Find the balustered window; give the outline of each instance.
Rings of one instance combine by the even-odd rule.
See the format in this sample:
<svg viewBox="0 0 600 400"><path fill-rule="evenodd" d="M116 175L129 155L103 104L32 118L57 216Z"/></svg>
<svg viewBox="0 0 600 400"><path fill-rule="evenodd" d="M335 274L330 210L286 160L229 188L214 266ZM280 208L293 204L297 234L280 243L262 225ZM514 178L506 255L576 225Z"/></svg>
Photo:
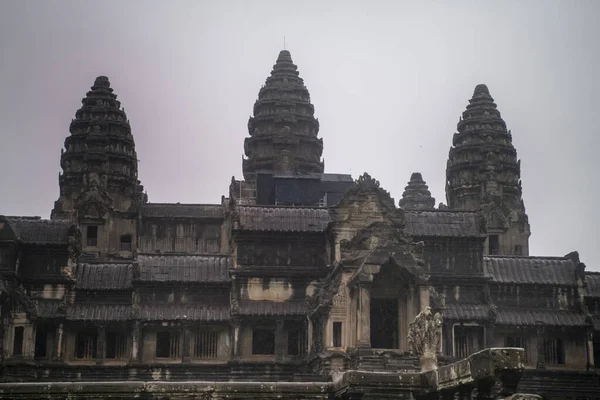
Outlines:
<svg viewBox="0 0 600 400"><path fill-rule="evenodd" d="M252 342L252 354L257 355L275 355L275 333L274 329L256 328L253 329Z"/></svg>
<svg viewBox="0 0 600 400"><path fill-rule="evenodd" d="M168 358L175 359L179 358L180 354L180 337L179 332L175 331L161 331L157 333L156 348L156 358Z"/></svg>
<svg viewBox="0 0 600 400"><path fill-rule="evenodd" d="M74 355L76 359L88 360L89 359L95 359L97 354L97 332L79 332L76 334L75 349L75 353Z"/></svg>
<svg viewBox="0 0 600 400"><path fill-rule="evenodd" d="M304 328L303 324L298 323L289 326L287 336L287 354L291 356L296 356L303 355L307 352L305 351L307 342L306 330Z"/></svg>
<svg viewBox="0 0 600 400"><path fill-rule="evenodd" d="M554 365L564 364L565 362L563 342L562 339L556 338L543 338L543 356L545 364Z"/></svg>
<svg viewBox="0 0 600 400"><path fill-rule="evenodd" d="M454 353L455 357L462 359L484 348L484 328L481 326L463 326L459 325L454 327Z"/></svg>
<svg viewBox="0 0 600 400"><path fill-rule="evenodd" d="M215 330L200 329L193 332L193 358L202 360L203 359L216 359L218 356L218 352L219 332Z"/></svg>
<svg viewBox="0 0 600 400"><path fill-rule="evenodd" d="M131 251L132 249L132 235L128 234L126 235L122 235L120 238L120 243L121 251Z"/></svg>
<svg viewBox="0 0 600 400"><path fill-rule="evenodd" d="M106 332L106 359L122 359L126 357L127 345L127 337L124 332L112 332L108 331L110 332Z"/></svg>

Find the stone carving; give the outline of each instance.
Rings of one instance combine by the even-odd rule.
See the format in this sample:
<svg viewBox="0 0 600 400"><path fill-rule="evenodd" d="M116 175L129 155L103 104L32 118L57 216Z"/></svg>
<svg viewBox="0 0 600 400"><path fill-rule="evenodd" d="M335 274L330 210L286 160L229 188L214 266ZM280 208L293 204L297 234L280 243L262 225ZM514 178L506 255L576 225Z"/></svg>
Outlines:
<svg viewBox="0 0 600 400"><path fill-rule="evenodd" d="M437 353L441 339L442 318L440 313L432 313L430 306L426 308L418 314L414 321L409 324L409 331L407 340L410 351L419 356L421 363L421 371L424 372L437 369Z"/></svg>
<svg viewBox="0 0 600 400"><path fill-rule="evenodd" d="M103 218L107 212L112 211L114 201L112 197L108 192L107 189L99 185L99 180L96 174L92 173L89 178L87 187L75 201L76 208L93 217L98 217Z"/></svg>
<svg viewBox="0 0 600 400"><path fill-rule="evenodd" d="M316 285L315 295L306 297L306 300L308 315L314 318L327 314L333 303L335 297L338 293L341 287L342 269L342 263L336 265L333 270L329 275Z"/></svg>
<svg viewBox="0 0 600 400"><path fill-rule="evenodd" d="M82 250L82 233L77 225L73 225L69 228L68 235L68 247L69 259L75 263L77 262L81 254Z"/></svg>

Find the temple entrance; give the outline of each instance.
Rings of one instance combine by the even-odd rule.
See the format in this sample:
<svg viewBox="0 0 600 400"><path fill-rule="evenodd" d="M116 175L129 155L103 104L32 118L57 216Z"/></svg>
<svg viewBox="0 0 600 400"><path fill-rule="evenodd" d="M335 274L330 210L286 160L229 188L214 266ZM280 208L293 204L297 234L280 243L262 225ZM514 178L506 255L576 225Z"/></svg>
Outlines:
<svg viewBox="0 0 600 400"><path fill-rule="evenodd" d="M397 349L399 347L398 338L398 298L371 298L370 323L371 348Z"/></svg>

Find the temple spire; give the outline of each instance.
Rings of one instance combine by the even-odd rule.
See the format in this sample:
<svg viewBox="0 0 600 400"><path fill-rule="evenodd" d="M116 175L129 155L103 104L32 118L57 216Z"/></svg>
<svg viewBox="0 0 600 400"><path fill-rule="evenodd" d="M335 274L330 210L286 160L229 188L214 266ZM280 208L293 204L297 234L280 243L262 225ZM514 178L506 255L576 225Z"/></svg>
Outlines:
<svg viewBox="0 0 600 400"><path fill-rule="evenodd" d="M454 134L453 145L450 150L446 173L447 178L446 191L448 206L453 209L472 210L484 209L489 231L504 235L502 240L494 238L494 243L499 243L491 254L527 254L529 231L529 226L523 203L520 179L520 162L517 157L517 153L512 143L512 137L486 85L481 84L476 86L472 96L457 126L458 132ZM516 231L508 235L514 224Z"/></svg>
<svg viewBox="0 0 600 400"><path fill-rule="evenodd" d="M399 206L407 210L421 210L434 209L435 203L435 199L431 196L431 192L428 190L428 186L422 177L421 173L416 172L411 175L410 180L405 188L402 198L399 202Z"/></svg>
<svg viewBox="0 0 600 400"><path fill-rule="evenodd" d="M100 219L110 210L128 211L144 197L143 188L138 180L138 164L134 141L129 121L106 76L98 76L82 101L82 106L75 114L69 128L70 134L65 140L64 148L61 152L60 164L63 171L59 176L60 196L52 212L53 218L80 218L92 210L84 208L93 203L94 214Z"/></svg>
<svg viewBox="0 0 600 400"><path fill-rule="evenodd" d="M322 139L318 138L319 122L314 116L314 108L310 101L310 95L300 76L288 50L281 50L270 75L261 89L254 107L254 114L249 120L248 125L249 137L245 139L244 147L246 158L242 161L245 180L252 180L257 172L265 172L295 175L295 174L322 173L324 169L321 157L323 149Z"/></svg>

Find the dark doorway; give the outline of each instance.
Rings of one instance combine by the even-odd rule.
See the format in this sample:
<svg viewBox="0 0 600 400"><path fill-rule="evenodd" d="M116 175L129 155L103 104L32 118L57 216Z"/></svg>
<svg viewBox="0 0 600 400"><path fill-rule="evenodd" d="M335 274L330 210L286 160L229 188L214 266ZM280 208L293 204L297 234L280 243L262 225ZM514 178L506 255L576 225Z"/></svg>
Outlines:
<svg viewBox="0 0 600 400"><path fill-rule="evenodd" d="M371 299L371 304L370 319L371 327L370 331L372 348L379 348L394 349L399 347L398 338L398 299Z"/></svg>

